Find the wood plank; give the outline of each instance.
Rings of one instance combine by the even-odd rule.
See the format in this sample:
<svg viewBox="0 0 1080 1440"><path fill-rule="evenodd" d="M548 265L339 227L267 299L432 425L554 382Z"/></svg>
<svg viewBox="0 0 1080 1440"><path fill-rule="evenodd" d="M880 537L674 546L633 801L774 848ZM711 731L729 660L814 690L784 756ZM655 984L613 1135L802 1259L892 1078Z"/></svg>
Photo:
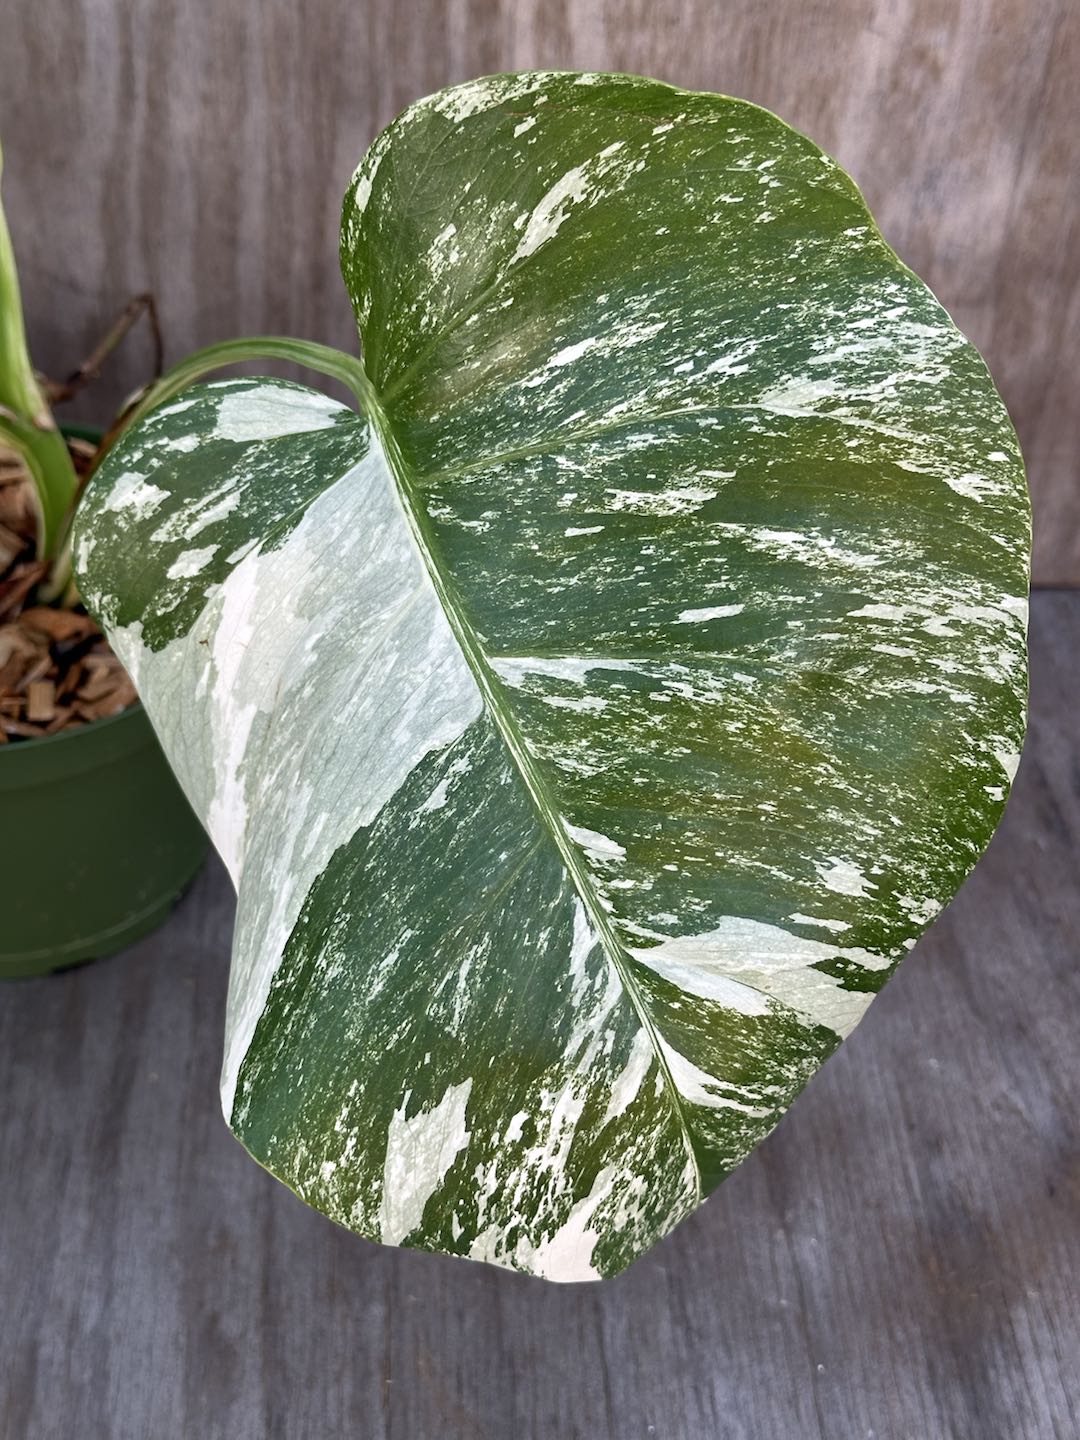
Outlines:
<svg viewBox="0 0 1080 1440"><path fill-rule="evenodd" d="M8 1440L232 1435L237 1440L362 1436L378 1440L686 1440L865 1437L1075 1437L1080 1431L1080 1077L1076 1063L1080 936L1080 786L1073 719L1080 710L1080 594L1044 593L1034 597L1032 731L1006 818L985 859L850 1040L816 1078L771 1139L676 1233L623 1276L601 1285L559 1287L466 1263L378 1248L324 1222L249 1160L223 1127L216 1096L232 904L223 870L212 864L162 931L118 957L67 975L0 987L0 1297L0 1433Z"/></svg>
<svg viewBox="0 0 1080 1440"><path fill-rule="evenodd" d="M1080 153L1075 77L1080 69L1080 7L1070 0L908 0L809 0L796 6L771 0L503 0L308 0L302 7L282 0L145 0L138 5L102 5L96 0L40 0L11 8L0 53L0 128L5 144L5 195L22 268L30 334L39 365L65 376L87 355L134 293L150 289L158 298L169 357L238 334L282 332L355 347L352 318L337 272L337 218L345 183L376 130L418 95L478 73L542 65L643 71L683 85L742 95L778 111L835 154L860 182L888 238L933 288L985 354L1019 428L1036 498L1036 583L1080 583L1079 407L1072 400L1080 364L1080 188L1075 183ZM80 398L73 413L99 420L146 375L151 349L146 335L116 357L99 389Z"/></svg>

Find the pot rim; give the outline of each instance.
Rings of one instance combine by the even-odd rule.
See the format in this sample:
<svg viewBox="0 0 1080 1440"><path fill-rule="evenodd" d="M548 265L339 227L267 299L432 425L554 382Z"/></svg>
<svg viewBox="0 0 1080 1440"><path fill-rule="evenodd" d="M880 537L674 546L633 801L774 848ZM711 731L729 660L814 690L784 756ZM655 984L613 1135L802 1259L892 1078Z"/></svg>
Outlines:
<svg viewBox="0 0 1080 1440"><path fill-rule="evenodd" d="M14 753L25 753L38 750L45 745L53 745L58 741L72 740L76 737L117 724L136 711L143 711L141 700L137 699L114 715L101 717L82 724L62 729L51 735L42 735L31 738L17 738L0 747L0 765L8 763L4 757Z"/></svg>
<svg viewBox="0 0 1080 1440"><path fill-rule="evenodd" d="M14 741L0 747L0 792L28 788L36 785L63 783L81 772L119 762L154 741L154 734L143 706L137 701L120 712L52 735Z"/></svg>

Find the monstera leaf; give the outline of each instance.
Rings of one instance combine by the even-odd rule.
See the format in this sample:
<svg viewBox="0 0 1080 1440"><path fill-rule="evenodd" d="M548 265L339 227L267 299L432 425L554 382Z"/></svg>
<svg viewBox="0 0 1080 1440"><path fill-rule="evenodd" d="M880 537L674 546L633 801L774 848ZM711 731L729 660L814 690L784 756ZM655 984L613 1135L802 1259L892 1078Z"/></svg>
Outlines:
<svg viewBox="0 0 1080 1440"><path fill-rule="evenodd" d="M968 872L1000 816L1023 734L1028 505L1017 441L983 363L925 287L887 248L851 180L809 141L754 105L624 76L532 74L485 79L420 101L375 141L345 198L341 260L364 342L358 412L293 383L245 379L202 385L151 410L111 453L82 506L77 555L83 591L133 675L169 757L234 878L238 899L222 1092L226 1117L249 1151L312 1205L363 1235L573 1280L616 1273L684 1217L766 1135Z"/></svg>

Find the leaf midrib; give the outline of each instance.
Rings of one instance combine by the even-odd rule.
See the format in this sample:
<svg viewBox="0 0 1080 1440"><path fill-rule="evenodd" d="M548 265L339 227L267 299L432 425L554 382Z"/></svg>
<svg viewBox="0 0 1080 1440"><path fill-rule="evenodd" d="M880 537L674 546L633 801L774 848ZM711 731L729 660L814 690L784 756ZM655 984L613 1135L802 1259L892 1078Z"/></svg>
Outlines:
<svg viewBox="0 0 1080 1440"><path fill-rule="evenodd" d="M452 631L544 827L557 848L576 891L609 958L656 1056L694 1173L698 1202L703 1198L702 1174L685 1109L662 1045L658 1029L649 1014L629 967L630 959L615 934L591 878L574 849L559 812L549 794L545 780L536 767L516 721L500 699L501 685L475 632L453 590L452 582L440 565L426 525L426 514L415 492L413 480L375 386L366 375L357 393L386 457L410 529Z"/></svg>

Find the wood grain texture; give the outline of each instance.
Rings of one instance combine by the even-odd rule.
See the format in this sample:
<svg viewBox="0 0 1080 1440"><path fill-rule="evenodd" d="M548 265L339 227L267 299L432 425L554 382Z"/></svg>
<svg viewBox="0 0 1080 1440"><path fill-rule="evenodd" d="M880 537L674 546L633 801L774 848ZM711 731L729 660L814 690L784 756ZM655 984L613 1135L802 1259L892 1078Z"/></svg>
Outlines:
<svg viewBox="0 0 1080 1440"><path fill-rule="evenodd" d="M1080 409L1074 398L1080 374L1080 90L1080 5L1068 0L803 0L351 0L38 0L11 8L0 50L0 129L7 157L6 196L24 279L29 327L38 364L57 375L73 369L133 292L150 288L159 300L170 357L243 332L285 332L354 348L352 319L337 270L337 219L345 183L373 135L408 102L440 86L486 72L537 66L619 69L745 97L776 110L837 156L859 181L889 240L934 289L987 358L1021 434L1036 504L1036 582L1080 584ZM150 347L133 342L78 413L99 419L146 374Z"/></svg>
<svg viewBox="0 0 1080 1440"><path fill-rule="evenodd" d="M0 1297L0 1432L6 1440L173 1440L226 1434L236 1440L632 1440L887 1440L1073 1439L1079 1432L1080 1077L1075 1062L1080 906L1075 859L1080 843L1080 796L1072 718L1080 709L1080 595L1038 594L1033 619L1033 711L1030 738L1004 823L983 862L840 1052L830 1060L768 1142L674 1235L616 1281L563 1288L462 1262L372 1246L321 1220L249 1160L223 1127L216 1096L232 903L218 864L205 871L165 929L124 954L77 973L0 988Z"/></svg>

